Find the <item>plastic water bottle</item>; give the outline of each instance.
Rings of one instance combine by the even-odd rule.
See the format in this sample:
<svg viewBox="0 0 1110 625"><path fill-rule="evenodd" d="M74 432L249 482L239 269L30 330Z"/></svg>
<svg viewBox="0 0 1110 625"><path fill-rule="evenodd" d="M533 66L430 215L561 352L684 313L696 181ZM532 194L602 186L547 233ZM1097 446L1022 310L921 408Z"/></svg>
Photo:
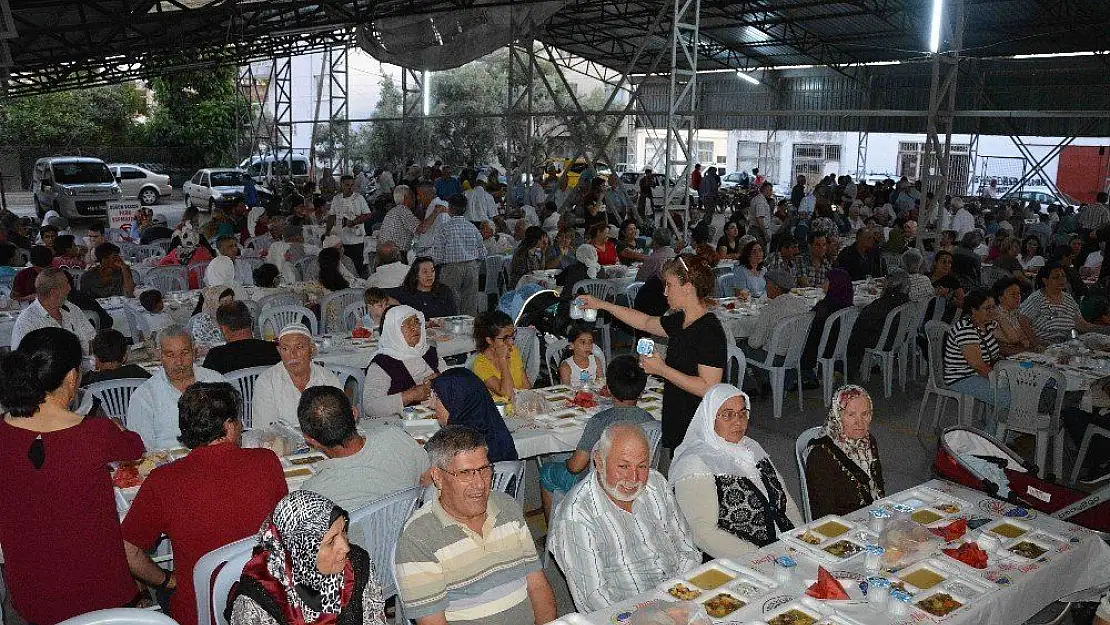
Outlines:
<svg viewBox="0 0 1110 625"><path fill-rule="evenodd" d="M588 386L589 380L589 374L587 370L582 370L579 374L579 387L584 388Z"/></svg>

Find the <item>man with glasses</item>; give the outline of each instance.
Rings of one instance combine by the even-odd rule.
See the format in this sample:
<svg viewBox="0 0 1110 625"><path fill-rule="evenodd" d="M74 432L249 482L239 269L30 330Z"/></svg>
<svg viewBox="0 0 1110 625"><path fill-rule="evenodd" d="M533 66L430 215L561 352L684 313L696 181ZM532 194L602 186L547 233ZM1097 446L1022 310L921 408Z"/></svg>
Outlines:
<svg viewBox="0 0 1110 625"><path fill-rule="evenodd" d="M297 409L302 394L308 387L327 386L343 389L342 385L334 373L312 361L317 350L308 327L300 323L290 323L280 331L277 342L281 362L264 371L255 382L252 406L252 426L258 428L280 422L295 429L299 425Z"/></svg>
<svg viewBox="0 0 1110 625"><path fill-rule="evenodd" d="M673 493L665 478L650 468L650 453L647 439L642 429L634 423L618 422L606 428L592 454L594 471L571 490L556 511L548 538L549 548L567 575L567 582L577 610L584 613L605 608L653 588L662 582L695 568L702 563L702 555L693 542L689 527L678 509Z"/></svg>
<svg viewBox="0 0 1110 625"><path fill-rule="evenodd" d="M398 541L395 558L399 594L407 617L415 619L418 625L515 625L548 623L556 618L555 598L541 567L531 535L519 505L509 495L491 491L492 466L488 459L486 442L480 433L466 426L448 425L440 429L425 445L431 462L431 476L439 495L419 509L405 524Z"/></svg>

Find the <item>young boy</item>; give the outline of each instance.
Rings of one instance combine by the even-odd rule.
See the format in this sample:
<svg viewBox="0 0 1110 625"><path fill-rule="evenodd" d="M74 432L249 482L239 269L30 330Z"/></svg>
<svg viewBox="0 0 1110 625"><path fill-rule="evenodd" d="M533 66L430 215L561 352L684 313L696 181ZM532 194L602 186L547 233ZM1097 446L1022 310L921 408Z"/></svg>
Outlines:
<svg viewBox="0 0 1110 625"><path fill-rule="evenodd" d="M607 427L613 423L623 421L639 424L654 421L652 415L636 405L646 386L647 376L634 356L625 355L614 358L606 369L606 381L614 402L614 406L596 414L589 419L574 452L564 463L555 462L543 465L540 472L541 497L546 517L550 518L554 492L567 493L581 478L590 464L590 453Z"/></svg>
<svg viewBox="0 0 1110 625"><path fill-rule="evenodd" d="M164 311L164 301L162 293L156 289L147 289L139 294L139 302L145 311L142 315L145 326L140 334L146 334L152 336L158 331L175 323L170 315Z"/></svg>
<svg viewBox="0 0 1110 625"><path fill-rule="evenodd" d="M86 385L96 382L126 378L150 378L151 374L138 364L127 364L127 346L126 339L122 333L113 329L106 329L98 332L96 336L90 342L90 351L93 357L94 370L86 372L82 379L82 385Z"/></svg>
<svg viewBox="0 0 1110 625"><path fill-rule="evenodd" d="M388 295L383 289L375 287L367 288L364 294L364 301L367 307L367 313L363 316L362 323L363 327L376 332L380 332L380 327L386 311L389 307L398 304L396 300Z"/></svg>
<svg viewBox="0 0 1110 625"><path fill-rule="evenodd" d="M54 257L52 261L52 267L57 268L85 269L85 265L81 256L81 252L73 235L59 235L55 238L54 247Z"/></svg>

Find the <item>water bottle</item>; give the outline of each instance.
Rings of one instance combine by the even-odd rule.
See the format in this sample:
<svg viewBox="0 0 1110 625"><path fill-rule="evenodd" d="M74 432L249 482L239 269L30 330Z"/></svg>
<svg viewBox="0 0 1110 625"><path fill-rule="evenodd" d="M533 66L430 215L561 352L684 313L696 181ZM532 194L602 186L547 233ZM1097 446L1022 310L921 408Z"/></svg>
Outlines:
<svg viewBox="0 0 1110 625"><path fill-rule="evenodd" d="M581 370L579 374L579 387L584 388L588 386L589 380L589 374L587 370Z"/></svg>

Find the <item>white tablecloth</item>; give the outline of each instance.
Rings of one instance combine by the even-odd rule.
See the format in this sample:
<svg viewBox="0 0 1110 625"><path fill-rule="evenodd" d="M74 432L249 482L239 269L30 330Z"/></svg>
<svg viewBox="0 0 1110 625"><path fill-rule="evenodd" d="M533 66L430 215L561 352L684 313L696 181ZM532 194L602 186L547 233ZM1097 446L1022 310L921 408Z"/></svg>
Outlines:
<svg viewBox="0 0 1110 625"><path fill-rule="evenodd" d="M1043 353L1024 352L1010 356L1011 360L1030 362L1049 367L1063 373L1067 382L1067 392L1085 392L1090 390L1090 384L1094 381L1110 375L1110 354L1094 352L1084 356L1070 358L1066 364L1060 362L1056 356Z"/></svg>
<svg viewBox="0 0 1110 625"><path fill-rule="evenodd" d="M984 580L993 590L969 602L968 606L940 619L911 606L903 617L896 617L862 602L838 606L836 611L862 625L906 625L935 622L963 625L1018 625L1056 600L1097 600L1101 590L1110 585L1110 547L1090 531L1034 511L1021 519L1035 528L1048 531L1071 541L1044 561L1005 562L969 576ZM735 622L747 622L760 619L784 605L803 596L805 588L804 581L815 579L817 562L805 552L778 541L736 562L775 580L774 558L787 554L798 562L798 570L784 587L773 588L745 607L729 616ZM944 492L971 504L973 518L997 518L1014 509L1009 504L943 480L933 480L923 485ZM656 591L639 595L609 608L586 615L588 622L600 625L616 622L612 617L646 601L657 599L674 600L664 593ZM858 557L838 567L825 566L837 577L858 580L866 579L863 557ZM867 508L846 516L848 520L866 524L869 517Z"/></svg>
<svg viewBox="0 0 1110 625"><path fill-rule="evenodd" d="M750 302L741 302L736 298L719 298L720 305L712 310L719 317L722 323L735 339L749 337L769 300L764 297ZM854 300L854 306L861 307L868 305L877 299L877 295L862 293L856 293ZM805 296L811 307L817 304L821 297L813 294L807 288ZM736 307L729 309L724 306L731 303Z"/></svg>

